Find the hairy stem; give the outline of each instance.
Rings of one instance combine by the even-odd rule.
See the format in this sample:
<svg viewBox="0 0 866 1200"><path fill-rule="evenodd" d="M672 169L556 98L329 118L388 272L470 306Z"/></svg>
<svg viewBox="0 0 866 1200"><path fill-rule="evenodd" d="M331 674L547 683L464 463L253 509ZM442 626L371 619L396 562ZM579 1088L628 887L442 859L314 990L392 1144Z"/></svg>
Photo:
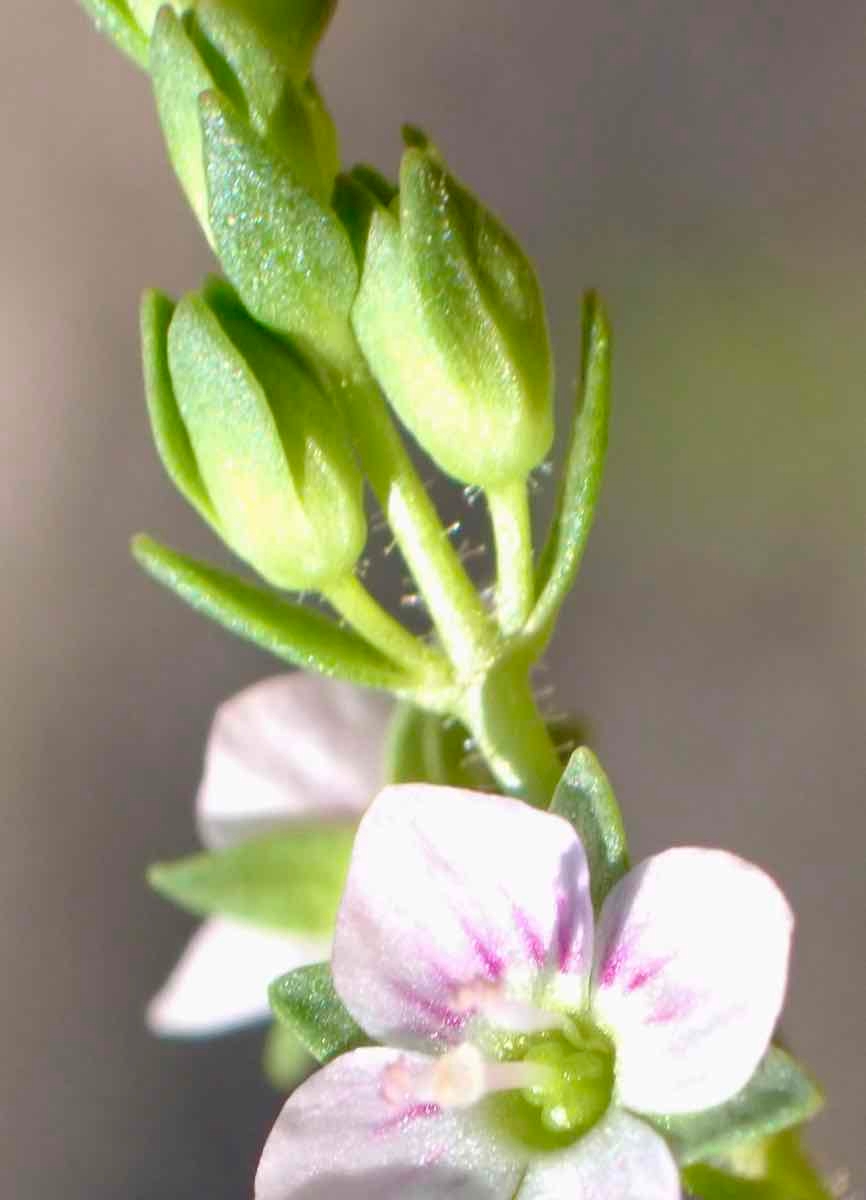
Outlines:
<svg viewBox="0 0 866 1200"><path fill-rule="evenodd" d="M496 549L497 577L496 607L500 627L505 635L518 633L529 617L535 597L531 520L527 483L521 479L487 492L487 500Z"/></svg>

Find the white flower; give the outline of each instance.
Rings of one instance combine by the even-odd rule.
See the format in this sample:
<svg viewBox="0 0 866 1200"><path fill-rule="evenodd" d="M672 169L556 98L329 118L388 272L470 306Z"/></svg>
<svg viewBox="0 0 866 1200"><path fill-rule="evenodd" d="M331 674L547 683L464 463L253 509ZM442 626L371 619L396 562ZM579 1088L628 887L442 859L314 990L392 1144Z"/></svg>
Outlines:
<svg viewBox="0 0 866 1200"><path fill-rule="evenodd" d="M206 746L204 772L197 799L197 821L201 840L207 849L221 849L300 820L358 818L381 785L383 746L388 703L347 684L299 673L272 677L245 690L222 705L215 716ZM296 967L328 958L330 940L279 934L232 919L216 917L206 920L193 936L175 969L148 1007L147 1020L153 1032L182 1037L215 1034L268 1016L267 988L274 978Z"/></svg>
<svg viewBox="0 0 866 1200"><path fill-rule="evenodd" d="M680 847L650 858L631 871L608 895L595 926L585 851L570 824L511 799L420 785L386 788L361 821L335 935L332 968L336 989L352 1016L379 1045L350 1052L325 1067L297 1090L282 1110L263 1153L257 1176L256 1200L561 1200L674 1200L680 1196L677 1167L663 1139L639 1114L695 1112L723 1102L747 1083L769 1043L784 998L792 928L791 911L775 883L757 867L721 851Z"/></svg>

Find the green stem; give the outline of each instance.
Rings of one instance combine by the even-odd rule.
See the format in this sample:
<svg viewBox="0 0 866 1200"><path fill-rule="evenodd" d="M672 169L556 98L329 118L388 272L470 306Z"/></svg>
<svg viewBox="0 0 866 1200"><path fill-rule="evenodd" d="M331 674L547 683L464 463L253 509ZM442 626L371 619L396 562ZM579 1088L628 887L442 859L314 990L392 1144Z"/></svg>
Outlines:
<svg viewBox="0 0 866 1200"><path fill-rule="evenodd" d="M478 687L469 689L465 694L459 715L472 734L492 771L503 788L539 807L547 807L562 773L562 766L554 743L535 702L530 685L526 659L512 655L496 665Z"/></svg>
<svg viewBox="0 0 866 1200"><path fill-rule="evenodd" d="M487 492L487 502L495 541L497 568L497 614L502 632L507 635L519 632L529 617L535 598L531 519L527 483L523 480L517 480Z"/></svg>
<svg viewBox="0 0 866 1200"><path fill-rule="evenodd" d="M449 681L449 665L442 655L411 634L381 606L353 573L329 585L322 593L334 609L369 643L393 661L405 667L410 673L425 677L441 686Z"/></svg>
<svg viewBox="0 0 866 1200"><path fill-rule="evenodd" d="M496 630L449 539L390 416L384 398L356 349L340 372L347 419L365 471L391 529L427 607L445 649L460 674L466 677L491 658L497 643Z"/></svg>

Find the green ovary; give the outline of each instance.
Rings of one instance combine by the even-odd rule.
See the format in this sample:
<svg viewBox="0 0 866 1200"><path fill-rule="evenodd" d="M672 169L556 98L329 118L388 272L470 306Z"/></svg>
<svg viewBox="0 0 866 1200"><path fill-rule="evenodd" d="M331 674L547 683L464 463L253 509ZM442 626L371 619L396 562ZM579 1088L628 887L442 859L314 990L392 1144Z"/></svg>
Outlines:
<svg viewBox="0 0 866 1200"><path fill-rule="evenodd" d="M520 1059L539 1068L537 1081L522 1090L493 1097L488 1101L489 1115L498 1128L513 1139L535 1150L556 1150L572 1143L591 1129L602 1117L610 1105L614 1083L615 1052L611 1040L586 1017L570 1019L567 1030L543 1033L526 1039Z"/></svg>

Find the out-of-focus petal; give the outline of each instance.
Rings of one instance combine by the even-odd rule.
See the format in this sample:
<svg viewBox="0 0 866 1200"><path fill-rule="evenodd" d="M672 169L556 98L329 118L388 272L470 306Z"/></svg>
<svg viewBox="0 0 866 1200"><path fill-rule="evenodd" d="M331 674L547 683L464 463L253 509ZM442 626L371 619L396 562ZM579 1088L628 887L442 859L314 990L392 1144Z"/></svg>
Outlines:
<svg viewBox="0 0 866 1200"><path fill-rule="evenodd" d="M385 731L390 707L384 699L350 685L299 672L267 678L226 701L216 713L206 746L204 772L197 799L197 816L201 840L209 848L221 848L263 833L293 819L330 819L361 814L381 784Z"/></svg>
<svg viewBox="0 0 866 1200"><path fill-rule="evenodd" d="M401 1100L398 1074L410 1080L427 1070L431 1060L425 1056L375 1047L357 1050L334 1061L298 1088L282 1110L266 1144L256 1176L255 1200L512 1200L522 1173L521 1161L506 1147L494 1142L471 1109L443 1111L435 1105Z"/></svg>
<svg viewBox="0 0 866 1200"><path fill-rule="evenodd" d="M542 975L555 976L559 998L580 1007L585 995L592 955L592 913L586 857L574 830L564 820L509 798L425 785L406 785L382 791L360 824L335 934L333 970L337 990L359 1024L376 1040L410 1047L461 1040L466 1024L479 1010L471 998L499 994L516 1003L528 1000Z"/></svg>
<svg viewBox="0 0 866 1200"><path fill-rule="evenodd" d="M617 1096L626 1107L645 1112L676 1113L702 1110L725 1101L748 1081L766 1050L784 1000L793 923L792 912L778 886L765 872L732 854L711 850L680 847L650 858L630 872L606 897L597 934L592 1003L597 1017L613 1032L617 1056Z"/></svg>
<svg viewBox="0 0 866 1200"><path fill-rule="evenodd" d="M540 1157L530 1167L518 1195L521 1200L679 1200L681 1193L676 1163L662 1138L637 1118L618 1110L613 1110L590 1133L567 1149L549 1157Z"/></svg>
<svg viewBox="0 0 866 1200"><path fill-rule="evenodd" d="M328 941L273 933L230 919L215 917L209 919L198 928L166 982L148 1006L147 1022L153 1032L167 1036L208 1036L264 1019L269 1015L268 986L278 976L298 966L327 959L330 949Z"/></svg>

